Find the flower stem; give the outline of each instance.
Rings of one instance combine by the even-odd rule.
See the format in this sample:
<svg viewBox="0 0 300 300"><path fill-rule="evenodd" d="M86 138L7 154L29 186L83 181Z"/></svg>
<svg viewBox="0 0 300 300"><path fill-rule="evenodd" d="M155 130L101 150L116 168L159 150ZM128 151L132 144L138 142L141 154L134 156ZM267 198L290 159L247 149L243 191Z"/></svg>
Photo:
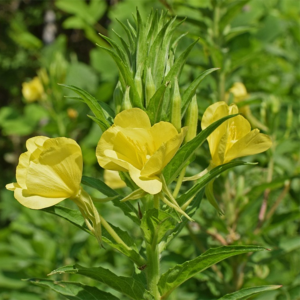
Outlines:
<svg viewBox="0 0 300 300"><path fill-rule="evenodd" d="M182 183L182 181L186 171L186 168L183 168L181 172L177 181L176 187L175 188L173 192L173 197L176 198L180 190Z"/></svg>
<svg viewBox="0 0 300 300"><path fill-rule="evenodd" d="M159 252L157 244L153 245L146 243L147 263L147 276L148 288L150 292L153 296L155 300L159 300L160 298L160 294L158 288L158 282L160 275L160 269Z"/></svg>
<svg viewBox="0 0 300 300"><path fill-rule="evenodd" d="M159 199L160 201L159 196L157 193L156 196L155 194L153 199L154 203L154 209L155 207L158 211L159 209Z"/></svg>

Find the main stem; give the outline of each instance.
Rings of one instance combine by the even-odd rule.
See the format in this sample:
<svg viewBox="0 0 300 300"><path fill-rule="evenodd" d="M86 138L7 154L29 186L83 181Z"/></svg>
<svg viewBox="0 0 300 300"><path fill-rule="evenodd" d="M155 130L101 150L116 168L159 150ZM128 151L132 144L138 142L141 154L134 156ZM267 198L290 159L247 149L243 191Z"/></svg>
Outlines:
<svg viewBox="0 0 300 300"><path fill-rule="evenodd" d="M147 272L147 276L148 288L150 292L153 296L155 300L159 300L160 298L160 294L158 288L158 283L160 275L160 267L159 254L158 245L151 245L147 243L146 242L147 263L147 269L146 267Z"/></svg>

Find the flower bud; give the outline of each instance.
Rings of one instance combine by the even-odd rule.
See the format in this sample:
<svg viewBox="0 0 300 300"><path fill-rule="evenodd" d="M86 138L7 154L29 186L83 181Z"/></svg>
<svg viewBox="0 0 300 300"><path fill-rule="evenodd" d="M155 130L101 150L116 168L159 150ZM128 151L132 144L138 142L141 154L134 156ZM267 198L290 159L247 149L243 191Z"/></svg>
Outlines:
<svg viewBox="0 0 300 300"><path fill-rule="evenodd" d="M190 104L187 110L185 125L188 126L188 130L187 134L185 138L185 143L191 140L195 137L197 133L198 119L198 106L197 102L196 95L194 95Z"/></svg>
<svg viewBox="0 0 300 300"><path fill-rule="evenodd" d="M177 130L179 133L181 129L181 99L178 82L177 78L175 78L173 93L172 97L171 108L171 122Z"/></svg>
<svg viewBox="0 0 300 300"><path fill-rule="evenodd" d="M123 95L122 89L120 81L119 80L115 88L113 95L113 99L115 107L116 114L117 114L121 111Z"/></svg>
<svg viewBox="0 0 300 300"><path fill-rule="evenodd" d="M123 97L122 106L122 111L124 110L131 109L132 107L130 99L130 86L128 86L127 85L126 90Z"/></svg>
<svg viewBox="0 0 300 300"><path fill-rule="evenodd" d="M135 75L135 76L134 80L136 88L142 102L143 102L143 89L141 75L141 67L143 66L139 66Z"/></svg>
<svg viewBox="0 0 300 300"><path fill-rule="evenodd" d="M151 72L151 68L148 68L146 76L146 94L145 92L146 100L146 107L147 107L150 101L150 100L155 93L156 90L154 81L153 80Z"/></svg>

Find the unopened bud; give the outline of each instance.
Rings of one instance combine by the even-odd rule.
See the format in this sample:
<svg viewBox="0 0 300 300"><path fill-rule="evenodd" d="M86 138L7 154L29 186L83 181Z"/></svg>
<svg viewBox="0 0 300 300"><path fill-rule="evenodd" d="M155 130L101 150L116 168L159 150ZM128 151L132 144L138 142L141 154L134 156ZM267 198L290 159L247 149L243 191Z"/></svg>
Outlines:
<svg viewBox="0 0 300 300"><path fill-rule="evenodd" d="M134 80L136 88L142 102L143 102L143 89L141 75L141 67L143 66L139 66L135 75L135 76Z"/></svg>
<svg viewBox="0 0 300 300"><path fill-rule="evenodd" d="M116 86L113 95L113 99L115 107L115 110L116 114L120 113L121 111L122 106L123 94L121 85L120 81L119 81Z"/></svg>
<svg viewBox="0 0 300 300"><path fill-rule="evenodd" d="M175 78L173 93L172 97L171 108L171 122L177 130L179 133L181 130L181 99L178 82L177 78Z"/></svg>
<svg viewBox="0 0 300 300"><path fill-rule="evenodd" d="M131 109L132 107L130 99L130 86L128 86L127 85L126 90L124 94L122 105L122 111L124 110Z"/></svg>
<svg viewBox="0 0 300 300"><path fill-rule="evenodd" d="M197 133L198 119L198 106L197 102L196 95L194 95L190 104L187 110L185 122L185 125L188 126L188 130L185 139L185 143L191 140L195 137Z"/></svg>
<svg viewBox="0 0 300 300"><path fill-rule="evenodd" d="M150 101L150 100L154 94L156 90L154 81L153 80L151 72L151 68L148 68L146 76L146 94L145 92L146 100L146 107L147 107Z"/></svg>

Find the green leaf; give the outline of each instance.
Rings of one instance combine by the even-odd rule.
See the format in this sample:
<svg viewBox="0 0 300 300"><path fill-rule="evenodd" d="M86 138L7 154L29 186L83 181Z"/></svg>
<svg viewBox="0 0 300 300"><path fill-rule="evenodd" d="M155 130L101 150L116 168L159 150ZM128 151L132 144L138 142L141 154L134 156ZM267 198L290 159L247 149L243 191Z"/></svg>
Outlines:
<svg viewBox="0 0 300 300"><path fill-rule="evenodd" d="M175 224L177 223L173 217L169 214L161 210L153 209L149 209L151 210L147 210L142 219L141 226L141 228L143 231L146 242L150 244L158 244L169 231L173 229Z"/></svg>
<svg viewBox="0 0 300 300"><path fill-rule="evenodd" d="M108 121L105 116L105 114L101 106L98 102L92 95L85 91L81 89L71 85L60 84L60 85L69 89L73 91L81 97L86 104L87 104L94 114L99 121L98 125L99 125L102 131L104 131L108 129L111 125Z"/></svg>
<svg viewBox="0 0 300 300"><path fill-rule="evenodd" d="M180 172L187 164L195 152L202 144L211 133L220 125L227 120L233 117L237 116L236 114L234 115L230 115L220 119L209 126L201 132L193 139L187 143L182 147L179 150L173 158L165 168L163 174L165 179L168 184L174 180Z"/></svg>
<svg viewBox="0 0 300 300"><path fill-rule="evenodd" d="M265 250L265 248L258 246L226 246L222 247L214 248L208 250L198 257L192 260L186 262L180 265L176 265L176 266L168 270L166 273L162 274L158 283L158 287L163 299L167 298L173 290L190 278L198 273L203 271L209 267L223 260L236 255L252 252L255 252Z"/></svg>
<svg viewBox="0 0 300 300"><path fill-rule="evenodd" d="M122 79L121 81L124 81L127 86L131 86L130 87L131 100L133 107L143 108L143 105L135 85L133 77L131 72L127 64L121 60L121 59L115 52L110 49L98 45L99 47L100 48L107 52L113 58L117 65L119 69ZM125 88L125 86L122 87Z"/></svg>
<svg viewBox="0 0 300 300"><path fill-rule="evenodd" d="M153 300L153 298L149 292L145 288L144 284L131 277L118 276L109 270L101 267L87 268L83 267L79 265L72 266L68 266L62 267L51 272L49 275L68 273L75 274L83 275L96 280L105 284L131 298L137 300Z"/></svg>
<svg viewBox="0 0 300 300"><path fill-rule="evenodd" d="M229 169L237 166L246 165L254 165L257 163L252 163L240 161L235 161L219 166L218 166L209 171L199 179L198 179L196 184L186 192L180 196L177 200L180 203L184 203L203 189L205 186L207 184L223 172ZM217 205L216 209L219 210ZM212 205L215 207L214 203Z"/></svg>
<svg viewBox="0 0 300 300"><path fill-rule="evenodd" d="M167 83L162 85L155 93L152 98L151 98L147 108L147 112L151 122L151 124L154 124L160 121L161 120L162 106L166 89L168 87L169 83L168 81Z"/></svg>
<svg viewBox="0 0 300 300"><path fill-rule="evenodd" d="M32 279L25 280L33 284L41 287L45 287L49 288L71 300L93 300L97 299L106 300L117 300L119 299L109 293L102 291L95 287L85 285L80 283L74 282L59 281L55 281L44 279L38 279L34 278Z"/></svg>
<svg viewBox="0 0 300 300"><path fill-rule="evenodd" d="M193 96L195 95L197 88L204 78L211 73L219 69L220 68L212 68L210 69L205 71L200 74L190 85L185 91L182 98L182 106L181 113L182 117L183 117L190 103Z"/></svg>
<svg viewBox="0 0 300 300"><path fill-rule="evenodd" d="M189 221L187 218L183 218L181 222L176 224L176 225L171 232L164 236L160 244L159 245L159 249L161 253L167 246L181 231L186 225ZM194 198L190 204L185 211L191 218L199 208L203 197L204 192L203 188ZM184 204L179 202L178 202L179 205Z"/></svg>
<svg viewBox="0 0 300 300"><path fill-rule="evenodd" d="M227 11L221 18L219 25L221 31L228 25L241 10L250 0L236 0L238 1L231 2L227 7Z"/></svg>
<svg viewBox="0 0 300 300"><path fill-rule="evenodd" d="M165 84L169 81L172 82L175 77L179 77L180 74L183 67L190 52L194 46L198 41L199 40L196 40L180 55L174 63L170 70L166 76L163 83Z"/></svg>
<svg viewBox="0 0 300 300"><path fill-rule="evenodd" d="M120 201L123 197L124 196L120 195L114 190L109 187L102 181L98 179L92 178L93 177L82 176L82 182L83 184L91 187L96 189L105 195L109 197L112 197L119 196L113 200L112 199L113 204L121 209L125 215L131 219L132 221L138 225L140 225L140 221L138 217L138 212L136 208L129 202L120 202Z"/></svg>
<svg viewBox="0 0 300 300"><path fill-rule="evenodd" d="M266 291L275 290L281 287L281 285L272 285L268 286L262 286L247 288L241 290L230 294L228 294L218 299L219 300L239 300L247 298L253 295L255 295Z"/></svg>
<svg viewBox="0 0 300 300"><path fill-rule="evenodd" d="M125 232L118 228L110 224L113 228L124 241L128 243L128 246L132 246L132 249L126 248L124 245L116 243L106 231L103 227L103 234L102 238L103 242L125 255L140 267L144 265L145 263L144 259L140 256L134 248L136 248L134 242L130 236ZM53 214L62 218L68 221L74 225L90 234L92 233L86 228L84 219L81 214L80 211L71 209L57 205L47 208L40 210L46 212Z"/></svg>

